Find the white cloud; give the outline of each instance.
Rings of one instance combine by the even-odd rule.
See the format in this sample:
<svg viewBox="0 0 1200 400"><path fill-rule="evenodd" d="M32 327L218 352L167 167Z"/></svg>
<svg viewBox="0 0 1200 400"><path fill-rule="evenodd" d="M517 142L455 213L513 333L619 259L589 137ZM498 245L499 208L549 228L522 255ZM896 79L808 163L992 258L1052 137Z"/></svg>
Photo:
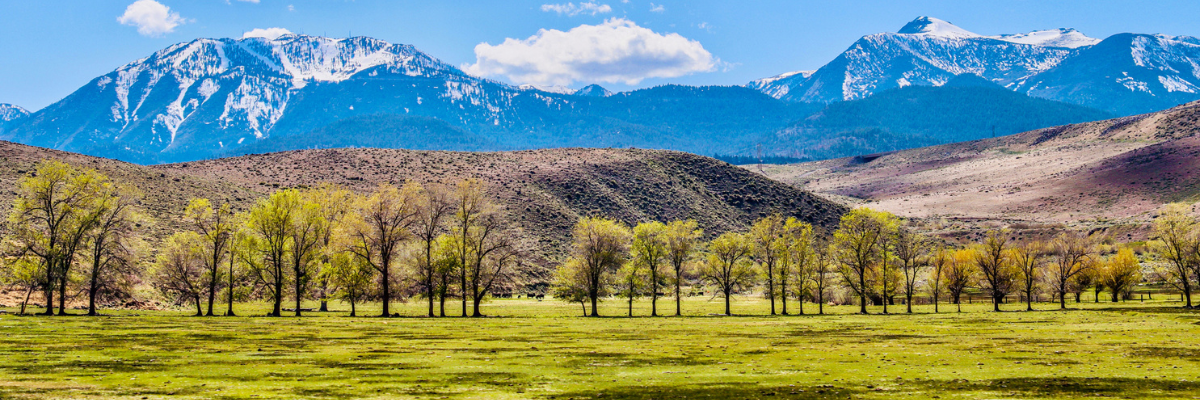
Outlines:
<svg viewBox="0 0 1200 400"><path fill-rule="evenodd" d="M290 4L287 6L287 10L290 12L294 12L295 10L294 5Z"/></svg>
<svg viewBox="0 0 1200 400"><path fill-rule="evenodd" d="M543 4L540 9L544 12L555 12L561 15L574 16L580 14L589 14L593 16L598 14L611 12L612 8L606 4L599 4L591 2L583 2L577 5L573 3L569 2L565 4Z"/></svg>
<svg viewBox="0 0 1200 400"><path fill-rule="evenodd" d="M257 28L243 34L242 38L265 38L269 40L275 39L282 35L291 34L292 32L284 28L274 27L265 29Z"/></svg>
<svg viewBox="0 0 1200 400"><path fill-rule="evenodd" d="M260 0L237 0L243 2L254 3L256 4L260 2Z"/></svg>
<svg viewBox="0 0 1200 400"><path fill-rule="evenodd" d="M481 76L506 76L515 83L524 84L567 86L576 81L589 82L621 82L632 86L647 78L666 78L714 70L719 61L698 42L675 33L659 34L623 18L612 18L599 25L581 25L565 32L551 29L541 29L535 35L523 40L510 38L497 45L482 43L475 47L476 63L462 66L469 73Z"/></svg>
<svg viewBox="0 0 1200 400"><path fill-rule="evenodd" d="M169 7L163 5L154 0L138 0L126 7L124 14L118 17L117 21L123 25L136 26L140 35L155 37L161 36L166 33L173 32L176 27L186 22L178 13L170 11Z"/></svg>
<svg viewBox="0 0 1200 400"><path fill-rule="evenodd" d="M656 5L655 3L650 3L651 7L649 11L657 13L661 13L665 12L665 6L661 4Z"/></svg>

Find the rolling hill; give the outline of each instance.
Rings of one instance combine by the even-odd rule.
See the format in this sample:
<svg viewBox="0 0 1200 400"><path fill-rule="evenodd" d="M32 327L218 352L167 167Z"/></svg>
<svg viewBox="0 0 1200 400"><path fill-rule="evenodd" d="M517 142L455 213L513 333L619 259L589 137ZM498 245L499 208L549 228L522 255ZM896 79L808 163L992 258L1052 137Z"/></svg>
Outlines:
<svg viewBox="0 0 1200 400"><path fill-rule="evenodd" d="M846 208L803 191L714 159L673 151L610 149L564 149L482 153L372 149L339 149L294 151L155 166L144 166L0 141L0 188L0 212L8 213L17 179L32 172L32 164L49 157L102 171L120 183L137 187L147 195L141 204L153 224L146 230L158 239L179 228L179 218L188 199L201 196L233 204L239 211L249 208L255 200L279 188L297 187L331 181L365 193L384 181L399 184L409 180L429 184L452 184L466 177L483 181L536 266L530 279L544 279L566 249L571 228L580 216L605 215L631 224L645 220L696 219L709 236L748 226L753 220L774 212L797 217L823 227L833 227Z"/></svg>
<svg viewBox="0 0 1200 400"><path fill-rule="evenodd" d="M1161 204L1180 201L1196 203L1200 195L1200 136L1200 101L1163 111L1135 116L1036 130L1009 136L886 153L764 168L768 177L854 204L864 204L908 217L956 219L962 221L1001 221L1067 225L1084 229L1125 225L1144 228Z"/></svg>

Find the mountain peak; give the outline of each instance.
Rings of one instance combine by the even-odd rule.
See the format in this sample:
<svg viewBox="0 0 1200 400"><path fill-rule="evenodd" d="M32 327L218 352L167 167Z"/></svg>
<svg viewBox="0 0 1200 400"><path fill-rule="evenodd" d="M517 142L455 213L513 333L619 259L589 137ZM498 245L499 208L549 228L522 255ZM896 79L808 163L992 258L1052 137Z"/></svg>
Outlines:
<svg viewBox="0 0 1200 400"><path fill-rule="evenodd" d="M611 96L612 92L608 90L597 84L591 84L579 90L573 94L581 96L602 97Z"/></svg>
<svg viewBox="0 0 1200 400"><path fill-rule="evenodd" d="M949 38L967 38L980 37L980 35L971 32L943 20L926 16L921 16L908 23L900 29L897 33L902 34L910 34Z"/></svg>
<svg viewBox="0 0 1200 400"><path fill-rule="evenodd" d="M28 110L16 105L5 103L0 103L0 122L5 122L27 117L30 113Z"/></svg>
<svg viewBox="0 0 1200 400"><path fill-rule="evenodd" d="M1078 31L1072 28L1061 28L1055 29L1043 30L1020 34L1008 34L988 37L991 38L1009 42L1048 47L1076 48L1094 45L1102 40L1089 37Z"/></svg>

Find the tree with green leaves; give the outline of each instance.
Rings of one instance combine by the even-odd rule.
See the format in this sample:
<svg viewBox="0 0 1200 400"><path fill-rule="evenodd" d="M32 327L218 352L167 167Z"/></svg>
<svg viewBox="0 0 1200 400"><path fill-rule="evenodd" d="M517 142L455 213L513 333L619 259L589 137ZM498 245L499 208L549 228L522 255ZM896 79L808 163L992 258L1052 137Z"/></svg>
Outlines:
<svg viewBox="0 0 1200 400"><path fill-rule="evenodd" d="M327 268L322 269L321 273L334 289L332 296L350 304L351 310L349 315L353 317L357 316L357 305L368 298L372 291L377 271L362 259L349 252L337 252L330 255Z"/></svg>
<svg viewBox="0 0 1200 400"><path fill-rule="evenodd" d="M783 224L782 252L783 258L779 264L778 281L780 285L782 314L788 316L787 299L789 293L794 293L797 300L800 315L804 314L804 299L809 293L817 268L812 225L790 216ZM790 292L788 286L789 280L793 283Z"/></svg>
<svg viewBox="0 0 1200 400"><path fill-rule="evenodd" d="M951 299L957 307L957 311L961 313L961 297L974 279L977 273L976 267L976 255L977 249L971 248L955 250L951 256L951 261L943 272L946 289Z"/></svg>
<svg viewBox="0 0 1200 400"><path fill-rule="evenodd" d="M204 241L200 249L203 255L207 286L207 316L214 316L214 305L219 287L223 280L221 275L224 257L232 255L229 248L232 244L234 227L232 223L233 212L229 204L225 204L215 208L209 199L202 198L192 199L184 211L184 219L194 231L198 233Z"/></svg>
<svg viewBox="0 0 1200 400"><path fill-rule="evenodd" d="M772 214L757 221L751 226L747 238L752 250L750 256L759 265L765 279L765 294L768 298L770 303L770 315L776 315L776 299L782 294L785 298L787 293L779 293L776 274L778 272L780 261L786 258L786 240L784 236L784 218L778 214Z"/></svg>
<svg viewBox="0 0 1200 400"><path fill-rule="evenodd" d="M381 290L380 295L383 303L381 317L392 317L390 305L393 294L393 264L400 258L400 254L408 240L412 238L411 228L417 218L416 197L419 192L419 185L411 183L401 188L388 184L382 184L370 195L357 201L347 224L351 238L348 250L368 265L375 269L379 276Z"/></svg>
<svg viewBox="0 0 1200 400"><path fill-rule="evenodd" d="M695 256L701 246L700 238L703 237L703 230L699 229L696 220L677 220L667 224L666 235L667 253L666 257L671 268L672 276L670 277L674 290L676 306L676 316L681 316L681 303L682 295L681 288L686 281L686 269L689 263Z"/></svg>
<svg viewBox="0 0 1200 400"><path fill-rule="evenodd" d="M318 206L317 212L321 217L322 226L318 229L322 232L319 246L320 260L319 264L321 268L331 265L333 256L344 251L345 244L334 244L336 237L340 232L344 236L344 230L341 225L353 206L355 195L346 188L332 184L326 183L310 190L308 198ZM328 312L328 298L333 289L327 275L318 271L316 278L317 297L320 301L319 312Z"/></svg>
<svg viewBox="0 0 1200 400"><path fill-rule="evenodd" d="M295 197L290 223L290 251L288 251L290 269L289 274L292 279L291 285L295 303L295 316L302 316L302 300L306 298L315 278L318 273L326 237L325 230L330 228L321 204L325 200L323 191L313 190L302 191L291 189L283 191Z"/></svg>
<svg viewBox="0 0 1200 400"><path fill-rule="evenodd" d="M750 238L743 234L732 232L726 232L709 243L707 247L709 253L706 261L702 266L699 272L701 280L719 290L725 302L725 315L731 315L731 299L735 292L748 288L754 283L754 276L756 272L750 259L753 249L753 245Z"/></svg>
<svg viewBox="0 0 1200 400"><path fill-rule="evenodd" d="M633 317L633 304L634 300L642 295L644 290L645 280L643 266L639 263L635 261L625 263L617 272L616 285L616 295L627 299L627 317Z"/></svg>
<svg viewBox="0 0 1200 400"><path fill-rule="evenodd" d="M563 270L557 276L577 280L573 282L558 282L562 285L584 287L591 304L591 317L598 317L598 303L600 298L607 295L613 275L627 262L629 238L631 234L628 228L620 222L602 217L586 217L580 219L572 230L571 258L558 268Z"/></svg>
<svg viewBox="0 0 1200 400"><path fill-rule="evenodd" d="M577 258L569 258L563 265L556 269L551 294L556 299L569 303L578 303L581 307L583 317L588 317L586 303L589 299L589 293L587 285L587 277L582 275L586 273L581 260Z"/></svg>
<svg viewBox="0 0 1200 400"><path fill-rule="evenodd" d="M195 305L196 309L195 317L203 316L202 300L205 289L204 262L201 248L204 239L196 232L188 231L176 232L160 245L153 276L153 284L160 292L180 305L191 302Z"/></svg>
<svg viewBox="0 0 1200 400"><path fill-rule="evenodd" d="M953 261L953 257L952 252L948 251L944 246L938 246L930 258L930 267L927 279L927 288L930 293L935 313L939 313L939 301L940 295L945 291L944 282L945 272Z"/></svg>
<svg viewBox="0 0 1200 400"><path fill-rule="evenodd" d="M660 222L654 221L640 223L634 226L632 233L631 252L631 265L632 272L644 271L646 282L645 292L651 297L651 316L657 316L657 307L658 291L662 284L664 266L669 263L669 257L668 226Z"/></svg>
<svg viewBox="0 0 1200 400"><path fill-rule="evenodd" d="M248 230L253 236L253 240L247 243L256 252L255 256L261 261L252 264L256 278L270 293L272 304L271 316L282 316L282 304L287 283L289 279L290 259L293 248L293 223L300 205L300 197L295 190L281 190L261 200L250 210L247 225Z"/></svg>
<svg viewBox="0 0 1200 400"><path fill-rule="evenodd" d="M818 305L818 314L823 315L823 307L826 302L826 295L835 284L837 272L834 265L833 256L834 251L827 243L815 241L813 243L813 267L811 279L814 300Z"/></svg>
<svg viewBox="0 0 1200 400"><path fill-rule="evenodd" d="M37 164L35 171L32 175L23 177L18 183L16 199L9 215L11 239L16 245L16 258L32 257L43 271L36 275L44 280L38 286L42 288L46 305L45 315L54 315L54 292L58 290L59 314L66 315L65 303L67 287L72 277L72 268L88 234L98 223L101 211L96 205L101 194L109 184L108 178L93 170L76 168L60 161L46 160Z"/></svg>
<svg viewBox="0 0 1200 400"><path fill-rule="evenodd" d="M837 262L839 271L846 286L858 295L860 302L860 314L867 314L866 306L868 297L875 293L874 289L877 279L891 279L895 277L878 272L880 265L884 263L889 253L886 249L888 236L897 224L897 218L890 213L877 211L866 208L857 208L842 216L838 227L833 236L834 258Z"/></svg>
<svg viewBox="0 0 1200 400"><path fill-rule="evenodd" d="M132 298L132 290L140 274L138 262L138 239L136 230L141 220L133 210L140 196L136 191L109 184L98 196L95 206L98 212L98 217L94 227L87 236L89 267L84 272L88 302L88 315L93 316L97 315L97 299Z"/></svg>
<svg viewBox="0 0 1200 400"><path fill-rule="evenodd" d="M1128 290L1142 278L1141 267L1137 257L1131 249L1127 248L1121 248L1103 264L1103 268L1099 275L1101 284L1111 290L1111 302L1118 302L1121 294Z"/></svg>

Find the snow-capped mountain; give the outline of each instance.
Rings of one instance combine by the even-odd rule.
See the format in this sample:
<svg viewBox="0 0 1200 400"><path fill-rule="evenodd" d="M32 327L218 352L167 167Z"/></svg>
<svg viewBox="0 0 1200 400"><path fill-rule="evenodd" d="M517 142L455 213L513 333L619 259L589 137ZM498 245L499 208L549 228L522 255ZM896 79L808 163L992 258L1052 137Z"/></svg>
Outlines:
<svg viewBox="0 0 1200 400"><path fill-rule="evenodd" d="M1199 98L1196 88L1200 85L1200 40L1190 37L1120 34L1101 41L1071 29L1042 30L1028 33L987 36L974 33L945 21L928 17L920 17L908 23L895 33L882 33L865 36L828 64L811 73L791 73L749 82L748 86L782 100L825 103L864 98L885 90L912 85L940 86L956 75L969 73L981 76L1002 86L1034 96L1102 109L1119 114L1131 114L1157 110Z"/></svg>
<svg viewBox="0 0 1200 400"><path fill-rule="evenodd" d="M129 153L121 157L141 161L188 159L215 154L250 140L314 129L368 104L339 104L328 96L367 87L374 91L391 92L395 98L387 104L388 112L417 113L417 109L460 110L462 115L437 115L444 118L483 120L496 124L518 117L504 112L518 96L530 98L544 107L561 107L561 100L538 91L529 92L467 74L408 45L393 44L366 37L340 39L289 34L274 38L202 39L176 44L96 78L69 96L39 112L4 135L9 139L49 147L67 149L101 148ZM320 108L320 114L292 112Z"/></svg>
<svg viewBox="0 0 1200 400"><path fill-rule="evenodd" d="M30 114L27 110L19 106L6 103L0 103L0 122L7 122L17 120L25 117Z"/></svg>
<svg viewBox="0 0 1200 400"><path fill-rule="evenodd" d="M5 124L0 139L141 163L175 162L262 151L286 150L316 146L373 146L452 150L495 150L558 147L640 147L669 148L705 154L731 154L751 145L745 137L766 135L815 110L812 105L786 103L745 87L700 87L666 86L616 94L594 85L578 93L566 88L519 87L471 76L410 46L363 37L340 39L288 34L269 38L201 39L174 45L98 77L65 98L14 123Z"/></svg>
<svg viewBox="0 0 1200 400"><path fill-rule="evenodd" d="M579 90L573 93L578 96L597 97L607 97L612 95L613 93L605 88L597 84L593 84L584 87Z"/></svg>

